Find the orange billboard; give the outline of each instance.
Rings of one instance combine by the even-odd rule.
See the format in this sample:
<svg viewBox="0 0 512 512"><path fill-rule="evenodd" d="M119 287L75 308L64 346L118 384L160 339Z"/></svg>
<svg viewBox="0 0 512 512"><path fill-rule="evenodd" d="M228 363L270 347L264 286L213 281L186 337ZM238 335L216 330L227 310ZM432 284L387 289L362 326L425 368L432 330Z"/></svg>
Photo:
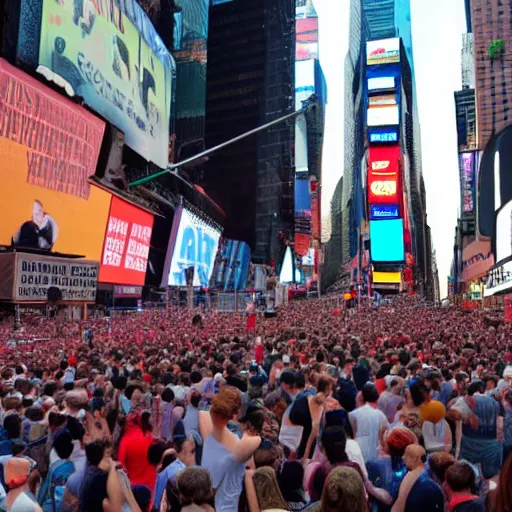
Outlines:
<svg viewBox="0 0 512 512"><path fill-rule="evenodd" d="M0 244L83 256L90 260L100 261L110 205L111 194L89 183L89 177L95 173L105 125L101 120L19 70L0 58L0 161L2 166L0 193Z"/></svg>

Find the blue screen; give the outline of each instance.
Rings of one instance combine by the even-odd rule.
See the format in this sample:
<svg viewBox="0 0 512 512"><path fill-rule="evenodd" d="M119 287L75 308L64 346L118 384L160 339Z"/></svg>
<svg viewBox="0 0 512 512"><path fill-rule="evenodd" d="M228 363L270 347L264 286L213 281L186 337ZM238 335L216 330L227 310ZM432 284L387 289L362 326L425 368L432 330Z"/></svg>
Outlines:
<svg viewBox="0 0 512 512"><path fill-rule="evenodd" d="M404 260L404 244L403 219L397 219L393 220L370 220L370 234L371 256L372 261L379 262L399 262Z"/></svg>
<svg viewBox="0 0 512 512"><path fill-rule="evenodd" d="M373 143L398 142L398 135L397 131L388 131L390 132L370 133L370 142Z"/></svg>
<svg viewBox="0 0 512 512"><path fill-rule="evenodd" d="M387 205L379 206L371 205L371 219L382 219L386 218L389 219L393 218L397 218L399 214L398 206L389 206Z"/></svg>

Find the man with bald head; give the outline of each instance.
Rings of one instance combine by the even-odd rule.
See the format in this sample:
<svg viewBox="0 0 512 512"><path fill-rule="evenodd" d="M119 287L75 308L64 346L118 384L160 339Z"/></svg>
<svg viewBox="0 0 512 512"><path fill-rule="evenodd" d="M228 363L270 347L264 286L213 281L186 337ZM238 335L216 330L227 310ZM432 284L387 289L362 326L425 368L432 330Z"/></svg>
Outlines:
<svg viewBox="0 0 512 512"><path fill-rule="evenodd" d="M403 459L409 471L401 483L397 500L392 508L392 512L408 512L437 511L441 512L444 508L444 497L441 488L430 478L425 470L426 454L425 450L421 445L414 444L407 446Z"/></svg>

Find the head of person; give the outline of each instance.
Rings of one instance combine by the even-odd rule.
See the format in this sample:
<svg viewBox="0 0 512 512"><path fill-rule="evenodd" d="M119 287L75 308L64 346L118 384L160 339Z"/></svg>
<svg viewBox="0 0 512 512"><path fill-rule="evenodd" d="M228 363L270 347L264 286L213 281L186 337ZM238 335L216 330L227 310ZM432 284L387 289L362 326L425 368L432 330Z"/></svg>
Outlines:
<svg viewBox="0 0 512 512"><path fill-rule="evenodd" d="M295 393L296 388L295 383L296 379L294 370L289 370L287 369L282 372L279 378L280 386L281 390L290 395L293 396Z"/></svg>
<svg viewBox="0 0 512 512"><path fill-rule="evenodd" d="M418 440L416 436L412 431L405 427L397 426L389 430L385 438L385 444L387 453L394 459L401 459L404 455L407 447L414 444L418 444Z"/></svg>
<svg viewBox="0 0 512 512"><path fill-rule="evenodd" d="M33 222L39 226L43 225L44 217L44 209L42 204L39 200L35 200L32 207L32 218Z"/></svg>
<svg viewBox="0 0 512 512"><path fill-rule="evenodd" d="M57 434L54 439L53 446L59 458L63 460L67 460L71 455L73 451L74 447L73 443L73 439L70 433L65 429Z"/></svg>
<svg viewBox="0 0 512 512"><path fill-rule="evenodd" d="M437 483L441 485L444 483L445 479L446 472L449 467L454 464L456 460L454 456L447 452L440 451L434 453L429 456L429 468L431 476Z"/></svg>
<svg viewBox="0 0 512 512"><path fill-rule="evenodd" d="M15 439L20 437L21 429L21 425L22 421L20 416L17 414L11 414L4 418L3 426L7 433L10 439Z"/></svg>
<svg viewBox="0 0 512 512"><path fill-rule="evenodd" d="M331 396L333 392L334 382L332 378L326 375L322 375L318 378L316 386L317 392L315 396L316 403L322 404Z"/></svg>
<svg viewBox="0 0 512 512"><path fill-rule="evenodd" d="M379 398L379 394L377 389L373 383L367 383L363 386L362 393L362 398L365 404L366 403L375 403L377 402Z"/></svg>
<svg viewBox="0 0 512 512"><path fill-rule="evenodd" d="M457 461L447 469L445 476L445 491L450 498L457 495L471 495L475 486L475 474L473 469L467 462Z"/></svg>
<svg viewBox="0 0 512 512"><path fill-rule="evenodd" d="M429 396L429 390L425 382L420 379L416 379L410 383L409 389L414 406L418 407L422 405L426 401Z"/></svg>
<svg viewBox="0 0 512 512"><path fill-rule="evenodd" d="M303 494L304 467L299 461L293 460L286 460L281 466L278 476L278 482L284 498L287 501L295 501L297 493Z"/></svg>
<svg viewBox="0 0 512 512"><path fill-rule="evenodd" d="M210 413L213 423L218 426L225 425L235 417L240 411L242 404L239 390L230 386L222 386L213 398Z"/></svg>
<svg viewBox="0 0 512 512"><path fill-rule="evenodd" d="M4 467L4 478L6 486L11 490L24 486L28 487L31 492L35 493L40 477L39 473L37 469L37 465L35 461L26 457L14 457L7 461Z"/></svg>
<svg viewBox="0 0 512 512"><path fill-rule="evenodd" d="M195 443L193 439L182 438L184 439L175 439L174 443L177 457L185 466L190 467L195 465Z"/></svg>
<svg viewBox="0 0 512 512"><path fill-rule="evenodd" d="M180 472L177 479L177 490L179 495L179 499L182 506L194 505L201 506L209 503L213 496L212 482L208 471L202 468L197 467L193 468L188 467Z"/></svg>
<svg viewBox="0 0 512 512"><path fill-rule="evenodd" d="M410 471L417 469L419 467L424 467L427 459L425 449L419 445L413 444L408 446L407 445L403 458L405 464Z"/></svg>
<svg viewBox="0 0 512 512"><path fill-rule="evenodd" d="M346 452L346 434L344 428L338 425L331 425L324 429L321 436L321 449L331 464L336 464L348 460Z"/></svg>
<svg viewBox="0 0 512 512"><path fill-rule="evenodd" d="M364 486L361 476L354 469L346 467L339 467L330 472L325 484L322 495L320 512L367 512L368 508Z"/></svg>
<svg viewBox="0 0 512 512"><path fill-rule="evenodd" d="M261 510L272 509L278 509L287 510L287 504L283 497L283 496L279 487L275 470L270 467L266 466L257 469L253 476L253 480L259 505Z"/></svg>

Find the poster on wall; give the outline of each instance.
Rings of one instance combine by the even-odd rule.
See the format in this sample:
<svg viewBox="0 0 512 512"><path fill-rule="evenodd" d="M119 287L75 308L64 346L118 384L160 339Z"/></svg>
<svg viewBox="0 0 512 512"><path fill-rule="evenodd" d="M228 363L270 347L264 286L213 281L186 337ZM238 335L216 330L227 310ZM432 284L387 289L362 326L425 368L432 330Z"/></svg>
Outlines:
<svg viewBox="0 0 512 512"><path fill-rule="evenodd" d="M100 260L107 217L110 205L111 194L89 183L89 177L95 173L105 127L105 123L87 111L6 62L0 58L0 160L4 169L0 191L0 211L2 218L0 225L0 244L67 254L80 255L95 261Z"/></svg>
<svg viewBox="0 0 512 512"><path fill-rule="evenodd" d="M111 2L104 0L85 2L42 0L43 4L39 53L38 72L64 89L69 96L79 96L93 109L123 132L126 144L146 159L163 168L168 165L169 126L171 110L171 96L173 75L175 68L173 59L148 18L136 1Z"/></svg>
<svg viewBox="0 0 512 512"><path fill-rule="evenodd" d="M144 285L152 231L154 219L153 215L113 195L109 214L100 269L99 279L100 283L109 283L121 285Z"/></svg>
<svg viewBox="0 0 512 512"><path fill-rule="evenodd" d="M166 259L166 268L168 268L167 280L162 283L163 286L186 286L186 269L194 267L193 285L207 288L213 271L220 237L221 231L191 211L182 207L174 216L173 226Z"/></svg>

